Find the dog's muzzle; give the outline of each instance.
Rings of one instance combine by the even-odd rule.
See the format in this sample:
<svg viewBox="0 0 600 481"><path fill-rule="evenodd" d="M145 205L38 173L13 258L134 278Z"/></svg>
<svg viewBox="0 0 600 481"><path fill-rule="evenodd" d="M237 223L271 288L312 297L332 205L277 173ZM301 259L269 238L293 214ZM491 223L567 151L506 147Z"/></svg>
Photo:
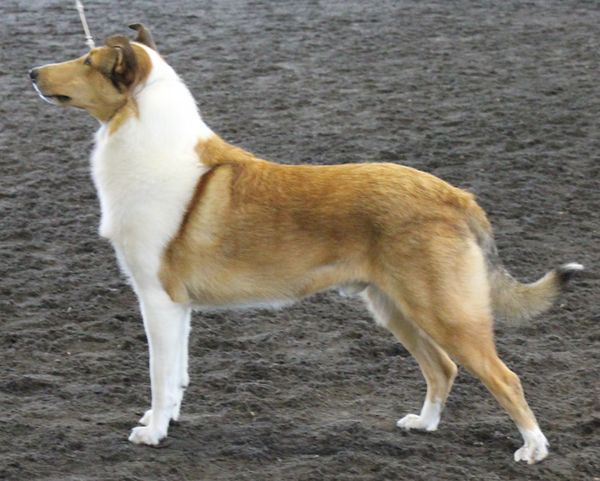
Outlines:
<svg viewBox="0 0 600 481"><path fill-rule="evenodd" d="M29 71L29 77L35 90L40 97L45 101L51 104L55 105L59 105L69 101L71 97L60 95L53 95L49 96L42 93L42 92L37 84L37 82L39 75L39 68L34 68Z"/></svg>

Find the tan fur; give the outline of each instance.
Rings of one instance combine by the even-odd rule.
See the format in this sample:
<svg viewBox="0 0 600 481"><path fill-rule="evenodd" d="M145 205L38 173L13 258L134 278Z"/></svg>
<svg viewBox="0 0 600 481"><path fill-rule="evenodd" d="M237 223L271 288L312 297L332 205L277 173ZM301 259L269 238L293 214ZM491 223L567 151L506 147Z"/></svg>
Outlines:
<svg viewBox="0 0 600 481"><path fill-rule="evenodd" d="M211 169L202 179L179 231L164 253L160 277L166 290L174 301L211 305L231 305L299 298L333 286L368 286L365 296L378 321L392 331L417 359L428 383L428 400L445 402L457 370L449 356L455 358L483 381L521 429L532 429L538 425L524 398L518 377L506 368L495 352L492 327L492 302L499 294L492 295L487 263L484 253L485 244L493 241L489 221L471 194L456 188L431 175L410 168L389 164L355 164L331 166L290 166L263 161L215 136L197 144L200 161ZM530 290L532 303L536 293Z"/></svg>
<svg viewBox="0 0 600 481"><path fill-rule="evenodd" d="M379 324L386 326L415 358L419 364L427 383L427 399L431 402L438 400L443 404L447 399L458 370L456 364L451 360L446 352L438 346L429 335L414 322L401 312L396 303L380 290L374 286L370 286L365 293L367 304L370 310Z"/></svg>
<svg viewBox="0 0 600 481"><path fill-rule="evenodd" d="M472 201L471 195L457 189L430 175L405 167L389 164L357 164L338 166L287 166L256 159L251 155L214 137L208 141L200 142L197 149L204 164L212 167L211 178L191 208L179 233L168 248L162 270L165 285L174 299L188 299L203 304L298 298L336 284L372 282L384 272L397 271L398 277L404 274L399 257L422 256L431 248L429 238L443 236L456 239L455 250L461 250L470 234L465 218Z"/></svg>
<svg viewBox="0 0 600 481"><path fill-rule="evenodd" d="M66 96L70 99L60 102L66 106L83 108L100 121L109 125L109 133L114 133L126 119L133 115L137 115L137 107L131 93L135 86L146 79L151 69L151 62L146 52L140 47L134 44L125 43L122 37L112 37L107 40L107 45L93 49L87 54L74 60L56 64L49 64L39 69L37 84L43 94L48 97L59 96ZM124 52L135 56L135 67L128 66ZM111 79L113 75L124 83L121 87Z"/></svg>

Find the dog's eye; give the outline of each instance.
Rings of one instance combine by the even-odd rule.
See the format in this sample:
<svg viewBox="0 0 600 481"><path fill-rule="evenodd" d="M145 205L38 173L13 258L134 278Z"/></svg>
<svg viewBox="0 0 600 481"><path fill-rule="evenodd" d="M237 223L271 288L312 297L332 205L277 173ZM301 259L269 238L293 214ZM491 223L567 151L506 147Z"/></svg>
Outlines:
<svg viewBox="0 0 600 481"><path fill-rule="evenodd" d="M91 60L89 56L85 58L84 63L86 65L90 66L91 64Z"/></svg>

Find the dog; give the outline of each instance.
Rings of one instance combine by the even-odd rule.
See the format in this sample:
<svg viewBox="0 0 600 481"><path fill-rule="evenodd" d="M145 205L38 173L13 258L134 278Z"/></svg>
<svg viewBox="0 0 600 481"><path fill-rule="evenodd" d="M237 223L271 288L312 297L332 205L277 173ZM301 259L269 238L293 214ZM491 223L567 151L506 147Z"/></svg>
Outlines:
<svg viewBox="0 0 600 481"><path fill-rule="evenodd" d="M435 431L460 363L483 382L517 425L525 444L514 453L514 460L534 463L548 456L548 443L524 397L519 378L497 357L492 326L494 314L514 318L529 318L550 308L563 286L582 266L576 263L563 264L532 284L519 283L502 266L495 246L491 225L472 194L454 187L432 175L390 162L325 166L290 166L263 160L224 141L203 122L190 91L159 53L147 27L134 23L135 41L121 35L109 37L103 45L74 60L32 69L28 74L42 99L61 106L83 108L100 122L91 159L93 180L99 196L102 214L99 232L112 243L121 268L137 293L149 346L152 405L129 435L132 443L156 445L166 436L170 420L178 420L184 391L188 384L188 340L192 308L285 304L333 287L363 298L377 323L391 331L416 359L428 384L426 398L419 414L409 414L397 421L398 428Z"/></svg>

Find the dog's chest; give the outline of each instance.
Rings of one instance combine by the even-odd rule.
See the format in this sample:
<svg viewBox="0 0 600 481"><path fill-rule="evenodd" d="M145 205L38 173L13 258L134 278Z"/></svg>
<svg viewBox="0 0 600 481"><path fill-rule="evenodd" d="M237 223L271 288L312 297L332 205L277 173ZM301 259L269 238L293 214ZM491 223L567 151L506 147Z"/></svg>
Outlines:
<svg viewBox="0 0 600 481"><path fill-rule="evenodd" d="M100 235L107 238L121 249L133 250L152 246L164 246L174 236L178 229L202 169L192 149L169 149L138 138L134 135L104 138L103 133L99 132L96 146L92 155L92 176L99 196L101 211Z"/></svg>

